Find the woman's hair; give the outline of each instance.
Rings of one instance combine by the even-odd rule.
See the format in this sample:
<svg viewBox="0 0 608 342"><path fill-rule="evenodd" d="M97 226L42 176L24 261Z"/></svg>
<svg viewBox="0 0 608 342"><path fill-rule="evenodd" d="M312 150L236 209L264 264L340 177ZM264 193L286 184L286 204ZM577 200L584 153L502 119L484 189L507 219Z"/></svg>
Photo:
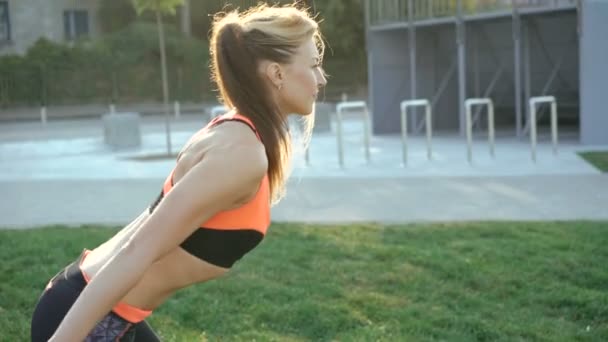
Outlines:
<svg viewBox="0 0 608 342"><path fill-rule="evenodd" d="M296 9L295 4L280 7L261 4L241 13L235 11L217 14L214 18L210 43L212 80L217 84L222 102L229 108L235 108L238 113L249 118L255 126L265 147L268 163L268 171L272 203L278 202L285 192L285 184L289 172L291 153L291 138L287 117L280 112L277 103L272 97L269 85L258 71L258 62L266 60L284 64L291 62L299 47L311 39L315 39L319 52L323 54L324 46L317 22L304 10ZM314 112L304 118L303 136L305 143L309 141L314 123Z"/></svg>

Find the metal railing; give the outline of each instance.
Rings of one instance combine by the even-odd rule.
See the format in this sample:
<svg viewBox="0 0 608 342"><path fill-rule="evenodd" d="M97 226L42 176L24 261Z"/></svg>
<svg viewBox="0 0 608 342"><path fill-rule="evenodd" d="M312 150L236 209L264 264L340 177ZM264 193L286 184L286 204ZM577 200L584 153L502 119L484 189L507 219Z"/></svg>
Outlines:
<svg viewBox="0 0 608 342"><path fill-rule="evenodd" d="M472 163L472 127L473 125L471 111L471 107L474 105L486 105L488 108L488 136L490 147L490 153L492 157L494 157L495 143L494 118L494 107L492 99L488 98L470 98L465 101L466 114L465 118L466 122L467 152L467 158L469 163Z"/></svg>
<svg viewBox="0 0 608 342"><path fill-rule="evenodd" d="M367 105L365 101L353 101L351 102L344 102L338 103L336 107L337 129L338 158L340 167L344 169L344 156L342 120L342 112L348 109L353 110L361 110L364 128L364 144L365 158L367 163L370 163L371 158L370 155L370 136L371 134L369 124L369 113Z"/></svg>
<svg viewBox="0 0 608 342"><path fill-rule="evenodd" d="M557 131L558 131L557 124L557 109L556 100L554 96L542 96L538 97L533 97L529 99L530 113L530 128L531 150L531 156L533 161L536 162L537 129L537 117L536 112L537 104L546 103L550 104L551 110L551 133L553 149L553 154L557 156L557 146L558 142Z"/></svg>
<svg viewBox="0 0 608 342"><path fill-rule="evenodd" d="M577 0L466 0L462 0L462 15L472 15L497 12L503 11L508 12L512 11L514 4L519 8L556 8L576 5ZM378 25L402 22L408 22L408 2L411 0L367 0L369 25ZM438 18L451 17L457 16L458 12L458 0L412 0L412 19L415 21Z"/></svg>
<svg viewBox="0 0 608 342"><path fill-rule="evenodd" d="M427 146L427 156L428 160L432 160L432 149L431 145L432 133L432 120L431 105L428 99L417 99L415 100L410 100L402 101L400 105L401 111L401 124L402 138L403 166L407 165L407 119L407 109L411 107L425 107L425 115Z"/></svg>

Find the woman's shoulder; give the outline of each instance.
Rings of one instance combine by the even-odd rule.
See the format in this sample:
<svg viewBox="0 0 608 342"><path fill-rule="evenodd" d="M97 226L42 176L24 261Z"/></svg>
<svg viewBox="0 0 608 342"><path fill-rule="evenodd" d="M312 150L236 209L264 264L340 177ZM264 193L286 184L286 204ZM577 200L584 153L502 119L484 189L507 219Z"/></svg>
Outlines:
<svg viewBox="0 0 608 342"><path fill-rule="evenodd" d="M268 163L265 148L254 132L246 125L237 121L230 121L217 126L211 131L207 138L208 147L206 153L223 156L236 161L240 164L246 163L258 168L262 168L266 169Z"/></svg>

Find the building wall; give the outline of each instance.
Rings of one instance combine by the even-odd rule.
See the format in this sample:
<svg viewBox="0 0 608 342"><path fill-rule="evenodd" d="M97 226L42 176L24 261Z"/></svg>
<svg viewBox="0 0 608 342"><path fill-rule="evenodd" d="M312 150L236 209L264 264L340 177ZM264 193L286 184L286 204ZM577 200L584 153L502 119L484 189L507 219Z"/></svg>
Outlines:
<svg viewBox="0 0 608 342"><path fill-rule="evenodd" d="M369 52L368 59L370 70L369 74L370 92L371 98L372 126L375 134L389 133L394 132L399 126L399 101L407 95L408 87L407 82L409 74L407 60L407 32L403 30L388 32L372 33L368 43Z"/></svg>
<svg viewBox="0 0 608 342"><path fill-rule="evenodd" d="M96 37L99 33L99 26L97 18L97 10L100 0L8 0L11 30L11 44L0 49L0 54L11 54L15 53L22 54L41 37L43 37L58 42L64 42L64 10L77 9L87 9L89 16L89 33L90 37Z"/></svg>
<svg viewBox="0 0 608 342"><path fill-rule="evenodd" d="M588 0L583 2L582 30L580 50L581 61L580 68L581 112L581 143L586 144L608 144L608 112L606 104L608 91L606 86L608 78L608 40L606 36L608 32L608 2L601 0Z"/></svg>
<svg viewBox="0 0 608 342"><path fill-rule="evenodd" d="M524 49L529 45L530 67L530 96L553 95L557 97L560 126L569 125L578 126L579 110L578 68L579 62L576 12L571 10L522 16L522 26L527 27L528 45L522 36L521 80L522 101L521 108L524 115L527 108L524 93ZM501 65L503 69L488 96L494 101L497 129L515 130L516 117L514 79L514 50L512 20L509 16L466 21L465 45L466 85L465 98L483 97ZM438 93L443 79L450 75L444 89L433 107L433 128L438 131L459 132L459 108L456 33L454 23L416 27L416 97L431 99ZM410 97L409 47L407 27L370 32L368 37L370 77L369 84L375 134L400 133L399 102ZM549 80L555 64L560 64L558 71L544 95L543 89ZM486 115L482 115L477 128L485 130L487 126ZM546 110L538 126L549 126Z"/></svg>
<svg viewBox="0 0 608 342"><path fill-rule="evenodd" d="M411 99L409 42L407 30L400 30L371 33L369 41L369 82L371 109L373 116L373 126L375 134L391 134L400 132L401 121L400 103L404 100ZM417 33L416 50L417 66L416 70L417 76L416 98L428 98L432 96L437 85L437 74L442 72L434 66L442 62L444 56L432 53L437 46L437 35L420 29ZM423 120L422 111L420 108L417 112L417 120ZM433 121L437 122L439 118L435 117ZM413 121L409 121L411 129Z"/></svg>

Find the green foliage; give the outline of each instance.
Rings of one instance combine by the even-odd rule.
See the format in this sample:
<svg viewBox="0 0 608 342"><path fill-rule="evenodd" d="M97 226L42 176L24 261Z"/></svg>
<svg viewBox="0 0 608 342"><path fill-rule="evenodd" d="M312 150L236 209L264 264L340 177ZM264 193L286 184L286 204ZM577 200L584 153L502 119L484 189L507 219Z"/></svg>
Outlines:
<svg viewBox="0 0 608 342"><path fill-rule="evenodd" d="M159 69L160 55L157 40L156 25L145 22L135 22L122 30L103 36L100 40L90 43L68 46L41 39L34 44L24 56L0 56L0 106L14 105L63 104L89 102L134 102L160 99L161 86ZM175 92L173 99L200 101L203 96L212 96L208 79L208 47L207 42L181 35L176 29L169 27L166 31L166 47L169 66L169 81Z"/></svg>
<svg viewBox="0 0 608 342"><path fill-rule="evenodd" d="M327 44L324 61L326 71L330 76L326 92L328 99L334 100L339 98L342 91L351 94L358 92L358 88L367 84L367 73L365 41L365 31L363 5L361 0L342 0L340 1L316 1L316 7L319 14L320 26Z"/></svg>
<svg viewBox="0 0 608 342"><path fill-rule="evenodd" d="M164 14L175 14L176 7L182 4L184 0L132 0L132 1L137 12L140 14L146 11L158 11Z"/></svg>
<svg viewBox="0 0 608 342"><path fill-rule="evenodd" d="M139 102L161 99L160 54L158 46L158 33L153 11L156 1L139 1L137 5L141 13L138 17L133 0L103 0L100 4L98 15L103 34L100 38L93 41L80 41L73 45L60 44L42 38L33 45L24 56L0 56L0 106L55 104L116 101L121 102ZM164 16L168 70L172 99L195 101L214 98L208 70L209 55L208 48L208 37L213 14L225 9L246 8L258 2L251 0L239 0L233 1L217 0L191 1L190 8L193 37L186 37L177 29L179 16ZM343 91L352 94L367 83L367 75L363 13L361 0L317 1L318 18L328 46L325 57L324 66L330 77L324 100L330 101L338 99ZM182 1L172 0L161 4L173 8ZM276 0L269 3L292 3L287 0Z"/></svg>
<svg viewBox="0 0 608 342"><path fill-rule="evenodd" d="M137 15L136 11L131 0L102 0L97 14L102 32L106 33L123 29L135 20Z"/></svg>

